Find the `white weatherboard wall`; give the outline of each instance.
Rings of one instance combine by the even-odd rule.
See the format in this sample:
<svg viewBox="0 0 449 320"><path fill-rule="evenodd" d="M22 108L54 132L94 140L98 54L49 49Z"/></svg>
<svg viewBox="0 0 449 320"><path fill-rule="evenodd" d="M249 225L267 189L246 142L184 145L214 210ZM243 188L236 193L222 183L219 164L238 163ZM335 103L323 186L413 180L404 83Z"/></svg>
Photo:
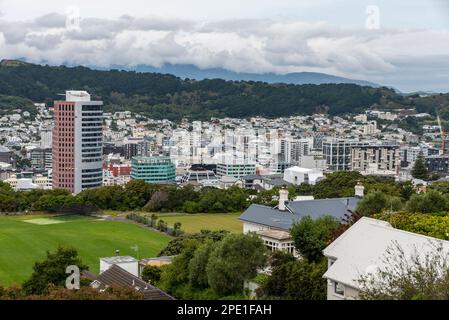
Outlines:
<svg viewBox="0 0 449 320"><path fill-rule="evenodd" d="M100 258L100 274L104 272L114 265L114 264L118 266L132 274L137 277L139 276L139 272L138 261L135 259L128 259L124 261L119 261L119 259L118 258L115 262L113 258ZM121 257L116 257L119 258Z"/></svg>
<svg viewBox="0 0 449 320"><path fill-rule="evenodd" d="M263 230L267 230L271 229L267 226L265 226L258 224L248 222L244 222L243 227L243 233L246 234L250 232L255 232Z"/></svg>

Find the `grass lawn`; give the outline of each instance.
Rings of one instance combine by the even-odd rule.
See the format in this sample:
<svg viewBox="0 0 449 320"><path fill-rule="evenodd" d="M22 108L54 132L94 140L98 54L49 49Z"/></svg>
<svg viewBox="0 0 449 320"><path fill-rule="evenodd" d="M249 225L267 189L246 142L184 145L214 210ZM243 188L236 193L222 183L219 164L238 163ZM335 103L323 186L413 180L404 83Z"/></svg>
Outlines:
<svg viewBox="0 0 449 320"><path fill-rule="evenodd" d="M180 222L182 224L181 229L182 230L189 233L195 233L205 229L210 230L227 230L234 233L242 233L243 229L243 223L238 219L241 214L239 213L236 214L232 213L228 214L158 214L159 217L170 225L173 226L175 222Z"/></svg>
<svg viewBox="0 0 449 320"><path fill-rule="evenodd" d="M0 216L0 285L8 286L14 284L21 284L32 272L32 267L36 261L44 259L47 250L53 251L59 245L76 247L83 262L89 265L91 271L98 273L99 269L99 257L115 256L115 250L120 250L120 255L129 255L137 257L137 253L131 248L138 244L140 257L152 257L158 254L171 239L167 236L129 223L105 221L80 216L56 218L41 216L11 217Z"/></svg>

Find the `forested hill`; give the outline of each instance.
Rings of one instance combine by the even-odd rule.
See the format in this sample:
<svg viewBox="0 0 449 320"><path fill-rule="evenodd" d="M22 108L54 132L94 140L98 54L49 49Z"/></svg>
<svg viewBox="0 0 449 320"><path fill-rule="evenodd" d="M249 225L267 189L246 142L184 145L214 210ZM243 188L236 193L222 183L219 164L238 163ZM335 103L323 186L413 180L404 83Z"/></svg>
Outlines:
<svg viewBox="0 0 449 320"><path fill-rule="evenodd" d="M296 85L286 84L270 84L261 82L227 81L218 79L197 81L193 80L183 80L174 76L154 73L140 73L125 71L101 71L80 67L75 68L42 66L18 62L2 61L0 65L0 95L22 97L37 102L46 102L51 105L54 99L61 99L58 95L69 89L76 90L87 90L96 98L104 100L107 111L127 110L145 113L157 119L166 118L176 121L185 116L191 119L207 119L211 117L241 117L260 116L273 117L310 114L317 112L326 112L332 115L361 112L371 107L386 109L416 107L419 112L435 113L435 107L441 108L440 113L445 118L449 118L449 95L442 95L425 98L414 96L404 97L387 88L376 88L351 84Z"/></svg>

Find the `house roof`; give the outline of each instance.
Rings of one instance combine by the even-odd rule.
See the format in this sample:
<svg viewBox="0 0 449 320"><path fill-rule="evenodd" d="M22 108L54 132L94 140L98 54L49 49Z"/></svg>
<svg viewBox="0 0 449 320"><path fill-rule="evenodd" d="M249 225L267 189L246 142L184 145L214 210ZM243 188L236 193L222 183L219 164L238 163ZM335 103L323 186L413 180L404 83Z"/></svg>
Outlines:
<svg viewBox="0 0 449 320"><path fill-rule="evenodd" d="M302 218L293 214L288 211L282 211L263 205L253 204L240 216L240 220L254 223L272 227L272 228L284 230L289 230L294 222Z"/></svg>
<svg viewBox="0 0 449 320"><path fill-rule="evenodd" d="M242 179L246 181L257 180L261 180L265 179L263 177L259 175L250 174L245 176Z"/></svg>
<svg viewBox="0 0 449 320"><path fill-rule="evenodd" d="M239 181L239 179L232 176L228 176L226 175L221 177L220 182L225 183L234 183L238 181Z"/></svg>
<svg viewBox="0 0 449 320"><path fill-rule="evenodd" d="M83 270L81 273L81 277L84 279L89 279L87 280L93 281L97 279L97 275L87 270Z"/></svg>
<svg viewBox="0 0 449 320"><path fill-rule="evenodd" d="M370 218L363 217L352 226L343 234L328 246L323 252L324 256L336 260L324 275L324 277L358 289L358 280L361 276L374 271L378 268L383 268L385 265L384 257L388 248L393 248L396 243L404 252L405 256L409 257L415 253L424 254L434 248L434 244L439 243L443 243L443 248L449 255L449 242L426 236L397 229L393 227L387 222Z"/></svg>
<svg viewBox="0 0 449 320"><path fill-rule="evenodd" d="M113 286L122 287L130 287L143 294L145 300L174 300L174 298L161 290L153 286L139 278L130 273L117 265L112 265L110 268L99 275L94 282L91 283L91 286L97 289L102 289Z"/></svg>
<svg viewBox="0 0 449 320"><path fill-rule="evenodd" d="M297 173L304 173L316 172L320 171L316 169L311 169L297 166L293 166L293 167L288 168L284 171L291 171Z"/></svg>
<svg viewBox="0 0 449 320"><path fill-rule="evenodd" d="M267 180L266 179L266 184L268 184L274 186L288 186L292 185L291 183L281 178L273 178L275 179Z"/></svg>
<svg viewBox="0 0 449 320"><path fill-rule="evenodd" d="M351 197L347 198L321 199L308 200L300 201L292 201L285 204L292 212L299 214L303 216L309 216L314 219L318 218L324 215L329 215L339 219L349 212L348 210L354 211L360 198L355 197Z"/></svg>
<svg viewBox="0 0 449 320"><path fill-rule="evenodd" d="M262 225L268 226L275 229L289 230L295 222L306 216L310 216L313 220L323 216L329 215L339 219L343 218L347 214L349 210L353 211L360 199L355 197L351 198L322 199L298 201L290 201L286 203L287 211L281 211L277 209L262 205L253 204L240 216L240 220Z"/></svg>
<svg viewBox="0 0 449 320"><path fill-rule="evenodd" d="M258 231L257 234L263 237L269 238L281 241L283 240L287 240L291 239L291 236L289 232L281 230L260 230L262 231Z"/></svg>
<svg viewBox="0 0 449 320"><path fill-rule="evenodd" d="M116 256L112 257L103 257L99 259L109 264L127 263L131 263L139 261L133 257L129 256Z"/></svg>
<svg viewBox="0 0 449 320"><path fill-rule="evenodd" d="M145 258L140 260L139 264L143 265L147 265L149 262L156 261L162 261L171 262L173 260L174 256L160 256L162 257Z"/></svg>

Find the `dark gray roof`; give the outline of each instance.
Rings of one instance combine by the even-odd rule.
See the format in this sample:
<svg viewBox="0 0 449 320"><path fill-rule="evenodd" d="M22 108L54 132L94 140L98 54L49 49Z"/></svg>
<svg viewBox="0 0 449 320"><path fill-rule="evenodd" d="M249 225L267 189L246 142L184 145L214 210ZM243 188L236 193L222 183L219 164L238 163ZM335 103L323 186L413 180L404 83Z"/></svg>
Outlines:
<svg viewBox="0 0 449 320"><path fill-rule="evenodd" d="M145 300L174 300L174 298L161 290L153 286L139 278L130 273L122 268L116 265L112 265L109 269L100 274L91 285L92 286L101 289L108 287L114 286L119 287L130 287L143 294Z"/></svg>
<svg viewBox="0 0 449 320"><path fill-rule="evenodd" d="M349 214L348 210L353 211L360 199L355 197L349 198L322 199L301 201L291 201L285 204L289 210L285 211L281 211L277 209L266 206L254 204L249 207L240 217L240 220L263 225L278 229L289 230L295 222L299 221L302 217L309 216L314 219L327 215L333 216L339 220L343 218L345 214Z"/></svg>
<svg viewBox="0 0 449 320"><path fill-rule="evenodd" d="M242 178L242 179L247 181L248 180L261 180L265 179L261 176L259 175L249 174L251 175L247 175Z"/></svg>
<svg viewBox="0 0 449 320"><path fill-rule="evenodd" d="M81 278L86 279L92 281L96 280L97 279L97 275L87 270L83 270L81 273Z"/></svg>
<svg viewBox="0 0 449 320"><path fill-rule="evenodd" d="M276 178L266 181L267 184L274 186L290 186L291 184L292 183L288 182L281 178Z"/></svg>
<svg viewBox="0 0 449 320"><path fill-rule="evenodd" d="M329 215L334 217L340 220L347 212L348 214L348 209L352 211L355 210L357 204L360 199L355 197L348 198L320 199L313 200L297 201L288 202L286 205L293 212L302 216L309 216L316 219L324 215Z"/></svg>
<svg viewBox="0 0 449 320"><path fill-rule="evenodd" d="M293 214L288 211L283 212L264 205L253 204L240 216L240 220L251 222L268 226L279 229L285 230L289 230L294 222L302 217L297 216Z"/></svg>

